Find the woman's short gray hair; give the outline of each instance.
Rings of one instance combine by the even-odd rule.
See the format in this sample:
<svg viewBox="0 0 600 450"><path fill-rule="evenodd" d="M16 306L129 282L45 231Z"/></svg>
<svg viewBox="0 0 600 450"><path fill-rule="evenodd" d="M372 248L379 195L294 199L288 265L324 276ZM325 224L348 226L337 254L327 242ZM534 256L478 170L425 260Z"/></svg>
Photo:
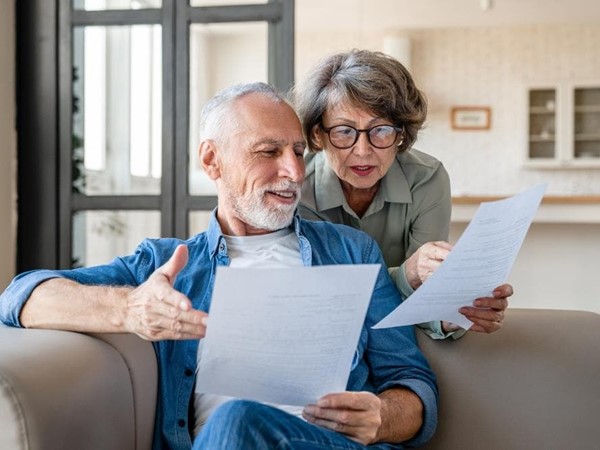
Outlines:
<svg viewBox="0 0 600 450"><path fill-rule="evenodd" d="M260 94L270 99L275 103L288 103L287 99L275 88L267 83L259 82L239 84L224 89L220 91L206 102L201 112L199 132L200 136L200 140L210 139L221 141L226 138L237 125L231 110L234 101L246 95L253 94Z"/></svg>
<svg viewBox="0 0 600 450"><path fill-rule="evenodd" d="M322 123L322 117L327 108L339 101L345 101L374 115L391 121L393 125L403 127L403 139L397 151L403 151L411 147L415 141L419 130L425 121L427 112L427 102L425 96L416 86L409 72L400 62L384 53L357 49L329 56L316 65L308 74L306 78L293 89L294 101L310 151L321 150L311 134L314 127Z"/></svg>

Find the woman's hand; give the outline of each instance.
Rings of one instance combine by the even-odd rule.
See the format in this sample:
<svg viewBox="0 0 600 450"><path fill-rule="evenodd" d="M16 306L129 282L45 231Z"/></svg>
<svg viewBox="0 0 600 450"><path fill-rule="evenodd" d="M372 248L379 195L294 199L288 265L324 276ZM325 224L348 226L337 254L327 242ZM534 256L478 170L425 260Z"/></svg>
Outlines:
<svg viewBox="0 0 600 450"><path fill-rule="evenodd" d="M422 245L411 257L406 260L405 267L407 281L413 289L417 289L426 279L430 277L433 273L441 264L445 260L452 248L452 245L444 241L434 241Z"/></svg>
<svg viewBox="0 0 600 450"><path fill-rule="evenodd" d="M476 299L473 303L474 307L463 307L458 311L467 318L474 323L470 330L478 332L491 333L500 329L503 323L505 312L508 306L508 297L513 296L513 287L509 284L504 284L493 290L493 297L485 297Z"/></svg>
<svg viewBox="0 0 600 450"><path fill-rule="evenodd" d="M513 287L509 284L504 284L493 290L493 297L483 297L475 300L472 307L464 307L459 309L459 312L472 322L473 324L470 330L476 332L491 333L499 330L502 326L508 304L508 298L514 294ZM447 322L442 322L442 330L445 332L455 331L459 329L457 325Z"/></svg>
<svg viewBox="0 0 600 450"><path fill-rule="evenodd" d="M508 297L513 296L513 287L509 284L503 284L495 289L491 297L483 297L474 300L473 306L460 308L459 312L472 322L471 331L489 333L499 330L502 326L508 304ZM424 244L406 261L405 268L407 280L413 289L420 287L433 273L447 257L452 249L452 245L444 241L436 241ZM452 323L442 321L442 331L447 332L456 331L461 328Z"/></svg>

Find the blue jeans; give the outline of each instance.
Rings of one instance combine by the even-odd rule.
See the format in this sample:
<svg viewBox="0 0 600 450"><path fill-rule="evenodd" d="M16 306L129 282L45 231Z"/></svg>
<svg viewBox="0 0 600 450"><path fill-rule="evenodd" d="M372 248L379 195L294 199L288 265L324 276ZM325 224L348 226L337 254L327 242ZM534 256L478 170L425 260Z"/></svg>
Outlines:
<svg viewBox="0 0 600 450"><path fill-rule="evenodd" d="M264 450L268 449L289 450L293 449L302 450L320 449L359 450L363 449L376 450L402 449L400 445L382 444L371 445L367 447L349 439L343 435L327 429L319 427L274 407L251 401L243 400L232 400L222 405L212 414L193 444L193 450L237 450Z"/></svg>

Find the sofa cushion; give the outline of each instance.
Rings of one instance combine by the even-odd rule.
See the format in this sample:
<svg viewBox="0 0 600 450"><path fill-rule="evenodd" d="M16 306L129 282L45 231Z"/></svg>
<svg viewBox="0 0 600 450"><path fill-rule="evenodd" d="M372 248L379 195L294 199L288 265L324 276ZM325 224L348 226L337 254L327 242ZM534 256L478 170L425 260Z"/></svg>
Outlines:
<svg viewBox="0 0 600 450"><path fill-rule="evenodd" d="M77 449L134 449L136 442L134 404L134 397L129 369L120 352L106 342L84 334L49 330L28 330L0 327L0 449L52 450ZM151 437L151 429L144 432Z"/></svg>
<svg viewBox="0 0 600 450"><path fill-rule="evenodd" d="M460 340L433 341L419 332L419 343L438 378L440 393L439 426L435 436L426 449L481 449L492 450L545 449L586 449L599 448L600 426L600 315L591 312L509 309L502 330L492 334L469 333Z"/></svg>

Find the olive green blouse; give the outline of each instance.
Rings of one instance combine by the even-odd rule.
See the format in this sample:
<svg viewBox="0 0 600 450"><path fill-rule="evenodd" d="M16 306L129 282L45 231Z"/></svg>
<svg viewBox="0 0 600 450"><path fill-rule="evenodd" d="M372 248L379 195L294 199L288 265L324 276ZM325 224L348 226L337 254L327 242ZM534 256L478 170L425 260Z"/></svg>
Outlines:
<svg viewBox="0 0 600 450"><path fill-rule="evenodd" d="M434 157L414 149L396 155L396 159L383 179L376 195L363 217L358 217L346 202L338 177L327 163L324 152L305 153L306 177L303 187L299 211L304 218L315 220L324 220L344 224L364 231L375 238L381 249L386 263L393 278L402 294L407 298L413 291L406 279L404 261L426 242L448 239L451 209L451 194L449 176L441 162Z"/></svg>

